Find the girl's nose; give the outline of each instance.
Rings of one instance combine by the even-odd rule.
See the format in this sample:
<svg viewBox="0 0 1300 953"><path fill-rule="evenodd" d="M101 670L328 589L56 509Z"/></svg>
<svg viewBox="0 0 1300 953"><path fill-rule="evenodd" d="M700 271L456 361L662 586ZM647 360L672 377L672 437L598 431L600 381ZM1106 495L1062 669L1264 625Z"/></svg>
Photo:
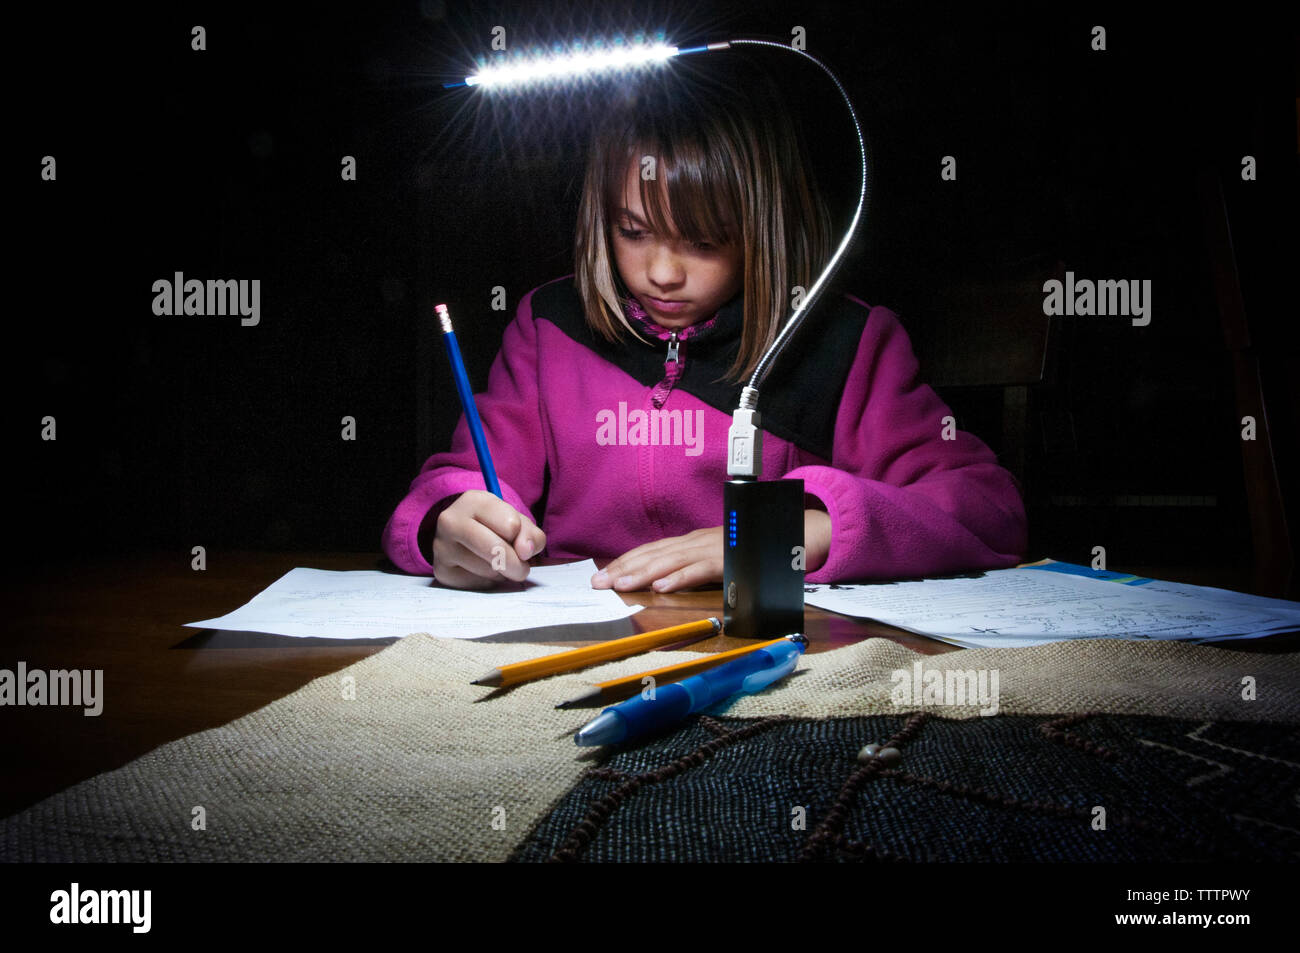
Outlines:
<svg viewBox="0 0 1300 953"><path fill-rule="evenodd" d="M684 280L685 270L680 260L667 243L655 242L650 250L647 265L647 278L656 285L667 288L678 285Z"/></svg>

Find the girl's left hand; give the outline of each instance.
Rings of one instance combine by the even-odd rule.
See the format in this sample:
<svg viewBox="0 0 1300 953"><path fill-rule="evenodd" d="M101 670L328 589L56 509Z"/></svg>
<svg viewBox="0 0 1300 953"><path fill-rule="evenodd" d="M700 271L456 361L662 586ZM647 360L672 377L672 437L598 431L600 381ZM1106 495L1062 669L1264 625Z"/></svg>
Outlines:
<svg viewBox="0 0 1300 953"><path fill-rule="evenodd" d="M612 588L623 591L650 588L660 592L670 592L679 589L721 582L723 577L723 532L721 526L693 531L683 536L667 538L640 546L620 556L592 577L592 587L598 589Z"/></svg>
<svg viewBox="0 0 1300 953"><path fill-rule="evenodd" d="M591 578L592 587L598 589L612 588L621 591L652 588L659 593L723 582L723 527L716 526L642 545L620 556ZM831 529L829 516L822 510L805 510L806 571L815 571L826 561L830 545Z"/></svg>

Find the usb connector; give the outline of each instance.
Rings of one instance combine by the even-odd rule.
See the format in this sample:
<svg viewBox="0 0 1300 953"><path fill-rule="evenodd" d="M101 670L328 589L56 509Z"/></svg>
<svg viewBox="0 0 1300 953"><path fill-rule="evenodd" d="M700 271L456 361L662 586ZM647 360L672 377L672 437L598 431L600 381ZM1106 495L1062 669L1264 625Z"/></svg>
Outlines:
<svg viewBox="0 0 1300 953"><path fill-rule="evenodd" d="M760 417L758 410L738 409L733 412L733 422L728 433L728 460L727 471L729 476L744 479L758 479L761 475L762 446L761 442Z"/></svg>

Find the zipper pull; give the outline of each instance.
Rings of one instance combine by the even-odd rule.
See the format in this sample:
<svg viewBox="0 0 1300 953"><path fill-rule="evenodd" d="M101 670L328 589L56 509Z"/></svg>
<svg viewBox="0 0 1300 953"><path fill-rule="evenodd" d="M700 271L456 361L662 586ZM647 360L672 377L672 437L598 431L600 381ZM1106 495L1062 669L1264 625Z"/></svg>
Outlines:
<svg viewBox="0 0 1300 953"><path fill-rule="evenodd" d="M678 332L675 330L671 332L668 348L666 363L671 362L676 364L679 360L678 355L679 343L677 337Z"/></svg>

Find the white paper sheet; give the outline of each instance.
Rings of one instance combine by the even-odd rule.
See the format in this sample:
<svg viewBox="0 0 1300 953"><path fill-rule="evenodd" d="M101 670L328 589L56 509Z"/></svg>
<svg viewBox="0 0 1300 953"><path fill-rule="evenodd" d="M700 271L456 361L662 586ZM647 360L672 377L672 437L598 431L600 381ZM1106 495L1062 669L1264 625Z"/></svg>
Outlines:
<svg viewBox="0 0 1300 953"><path fill-rule="evenodd" d="M1151 584L1136 586L1028 568L990 571L979 578L938 579L892 583L804 587L806 604L860 618L867 618L967 647L1025 646L1076 638L1179 639L1202 641L1253 637L1300 628L1300 604L1268 599L1273 605L1250 604L1251 597L1235 593L1235 599L1213 597L1214 589L1197 598L1193 586L1154 590Z"/></svg>
<svg viewBox="0 0 1300 953"><path fill-rule="evenodd" d="M293 636L341 639L401 637L414 632L426 632L443 637L474 638L534 627L609 621L631 616L644 607L625 605L616 591L592 589L589 578L597 571L593 559L564 565L532 567L525 582L482 592L443 588L429 578L368 571L341 572L299 568L290 571L242 607L222 617L189 623L191 627L261 632Z"/></svg>

